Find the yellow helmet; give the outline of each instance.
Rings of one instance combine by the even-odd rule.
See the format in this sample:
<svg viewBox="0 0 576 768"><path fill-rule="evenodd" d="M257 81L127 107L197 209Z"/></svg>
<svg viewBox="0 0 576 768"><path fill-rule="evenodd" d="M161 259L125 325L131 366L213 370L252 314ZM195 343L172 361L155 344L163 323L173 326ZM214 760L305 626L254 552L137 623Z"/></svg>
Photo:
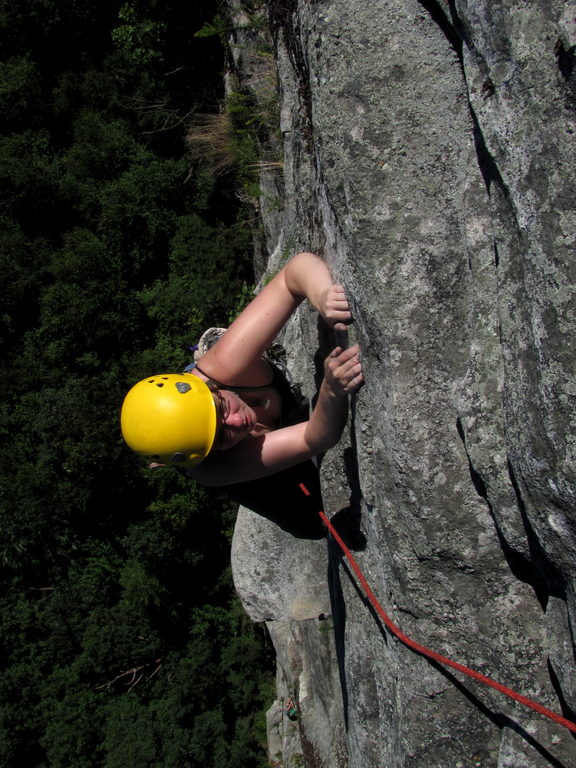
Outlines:
<svg viewBox="0 0 576 768"><path fill-rule="evenodd" d="M200 378L190 373L154 375L139 382L129 391L123 403L121 415L121 428L125 441L137 453L149 459L165 464L177 466L196 465L206 458L213 446L217 431L218 423L217 409L212 391Z"/></svg>

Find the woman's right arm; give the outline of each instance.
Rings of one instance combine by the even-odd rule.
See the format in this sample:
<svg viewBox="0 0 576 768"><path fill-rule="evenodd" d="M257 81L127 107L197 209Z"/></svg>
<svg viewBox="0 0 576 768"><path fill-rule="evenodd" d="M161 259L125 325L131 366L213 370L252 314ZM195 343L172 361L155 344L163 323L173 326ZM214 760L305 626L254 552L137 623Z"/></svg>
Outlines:
<svg viewBox="0 0 576 768"><path fill-rule="evenodd" d="M340 330L352 319L343 287L333 283L328 267L323 261L313 254L305 252L295 256L285 267L285 281L288 288L293 294L306 297L328 324Z"/></svg>
<svg viewBox="0 0 576 768"><path fill-rule="evenodd" d="M233 386L255 386L269 383L269 369L261 360L262 355L303 300L307 298L328 323L339 328L352 319L342 286L334 285L327 265L314 254L304 252L295 256L263 289L236 319L214 347L203 356L201 366L203 372L209 377Z"/></svg>

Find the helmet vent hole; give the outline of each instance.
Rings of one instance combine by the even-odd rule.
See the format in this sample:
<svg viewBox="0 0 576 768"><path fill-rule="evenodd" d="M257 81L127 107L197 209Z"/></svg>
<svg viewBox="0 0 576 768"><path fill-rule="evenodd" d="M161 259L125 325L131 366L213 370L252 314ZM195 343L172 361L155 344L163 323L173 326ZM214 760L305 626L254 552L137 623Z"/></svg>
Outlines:
<svg viewBox="0 0 576 768"><path fill-rule="evenodd" d="M163 382L158 382L160 383L156 383L156 386L160 388L161 388L165 385L164 384Z"/></svg>

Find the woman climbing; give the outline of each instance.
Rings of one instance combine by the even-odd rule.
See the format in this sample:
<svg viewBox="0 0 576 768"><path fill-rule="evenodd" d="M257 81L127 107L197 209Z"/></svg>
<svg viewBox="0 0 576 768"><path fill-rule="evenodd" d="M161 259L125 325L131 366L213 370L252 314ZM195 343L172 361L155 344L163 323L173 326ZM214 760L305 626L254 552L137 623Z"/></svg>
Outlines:
<svg viewBox="0 0 576 768"><path fill-rule="evenodd" d="M290 396L281 374L263 355L302 300L307 299L327 322L337 330L343 330L352 318L343 287L334 284L326 264L313 254L305 252L297 255L267 284L190 373L156 375L139 382L130 390L124 402L121 419L123 435L129 446L152 463L184 467L192 478L205 485L216 486L242 483L275 474L324 452L339 441L347 419L348 396L362 386L363 378L358 346L345 349L336 347L325 361L324 376L315 407L307 420L299 423L289 423Z"/></svg>

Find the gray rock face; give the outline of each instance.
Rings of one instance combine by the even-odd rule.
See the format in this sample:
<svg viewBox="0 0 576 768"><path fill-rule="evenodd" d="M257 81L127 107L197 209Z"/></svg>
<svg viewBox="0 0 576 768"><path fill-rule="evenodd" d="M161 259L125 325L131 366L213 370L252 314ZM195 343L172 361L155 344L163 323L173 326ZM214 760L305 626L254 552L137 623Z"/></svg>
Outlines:
<svg viewBox="0 0 576 768"><path fill-rule="evenodd" d="M576 629L575 348L576 3L558 1L525 3L519 0L371 0L269 0L268 7L278 69L285 157L282 214L266 230L278 239L271 270L292 247L319 250L350 294L367 382L353 405L350 436L322 463L325 510L345 516L366 544L355 555L384 608L406 634L575 720L576 707L575 633ZM279 696L293 695L299 703L299 736L274 748L275 765L290 766L300 753L306 766L366 768L452 768L468 766L523 768L576 765L576 743L568 731L494 691L417 656L380 627L333 548L287 537L242 515L233 555L240 593L254 619L267 619L279 658ZM305 310L287 332L298 378L313 392L318 326ZM266 548L241 544L251 537L302 568L293 579L277 578Z"/></svg>

